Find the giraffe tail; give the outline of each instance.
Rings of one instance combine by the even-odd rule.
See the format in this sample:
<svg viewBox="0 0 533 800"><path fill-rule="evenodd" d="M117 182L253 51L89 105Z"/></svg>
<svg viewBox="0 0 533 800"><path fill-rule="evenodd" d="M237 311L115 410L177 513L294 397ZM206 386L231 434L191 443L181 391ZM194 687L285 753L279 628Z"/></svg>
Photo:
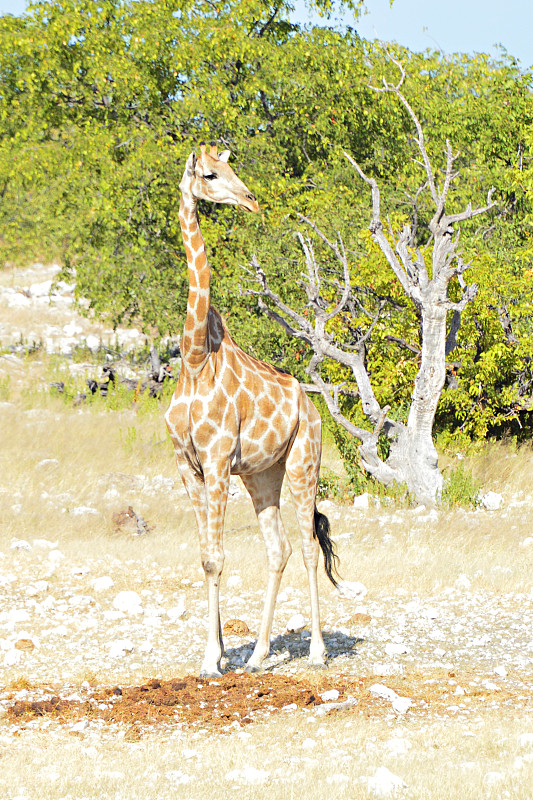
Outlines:
<svg viewBox="0 0 533 800"><path fill-rule="evenodd" d="M327 576L334 586L338 588L338 582L337 577L340 578L337 567L339 560L337 553L336 555L334 544L330 536L330 524L328 518L323 514L319 512L315 505L314 514L314 532L323 553L325 570Z"/></svg>

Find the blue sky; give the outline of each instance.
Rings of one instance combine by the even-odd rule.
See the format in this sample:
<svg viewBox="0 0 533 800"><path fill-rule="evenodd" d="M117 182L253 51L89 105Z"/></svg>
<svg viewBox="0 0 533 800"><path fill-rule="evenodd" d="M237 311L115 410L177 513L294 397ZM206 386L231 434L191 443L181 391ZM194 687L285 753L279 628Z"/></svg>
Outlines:
<svg viewBox="0 0 533 800"><path fill-rule="evenodd" d="M518 58L524 67L533 66L533 0L444 0L396 0L390 10L389 0L367 0L368 13L355 26L362 37L369 39L379 38L389 42L393 40L414 50L423 50L427 48L441 49L445 52L480 52L497 53L496 45L500 44L512 55ZM319 17L310 15L303 0L293 0L296 6L295 17L298 22L312 21L323 24ZM26 0L0 0L0 12L20 14L26 7ZM353 24L351 17L347 15L341 20L348 24Z"/></svg>
<svg viewBox="0 0 533 800"><path fill-rule="evenodd" d="M356 24L350 21L349 15L344 15L344 22L353 25L363 38L397 42L413 50L440 49L447 53L456 52L483 52L495 54L497 44L503 45L508 52L520 60L523 67L533 66L533 0L444 0L395 0L391 10L389 0L367 0L368 13ZM296 0L297 14L299 21L309 17L304 0ZM319 19L316 15L311 18L318 23Z"/></svg>

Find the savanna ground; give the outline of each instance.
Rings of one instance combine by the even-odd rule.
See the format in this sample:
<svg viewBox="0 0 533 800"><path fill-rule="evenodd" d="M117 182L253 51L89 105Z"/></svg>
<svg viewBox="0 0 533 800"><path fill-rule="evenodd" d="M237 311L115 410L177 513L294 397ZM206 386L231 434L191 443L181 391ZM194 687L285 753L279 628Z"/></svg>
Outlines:
<svg viewBox="0 0 533 800"><path fill-rule="evenodd" d="M192 511L177 473L163 421L164 404L124 394L77 405L50 390L49 382L62 380L83 387L85 377L98 377L102 369L90 355L81 363L52 353L60 337L94 334L95 329L77 317L69 302L30 299L8 305L8 289L45 279L47 272L0 273L0 564L0 796L10 800L209 798L213 797L364 798L394 794L414 798L530 798L533 781L533 696L532 451L491 444L466 461L486 491L500 492L504 501L498 510L431 510L380 504L361 511L347 504L324 501L338 547L344 579L361 583L357 600L339 595L321 574L320 582L324 636L330 656L327 671L307 670L308 630L287 631L287 622L299 613L309 620L305 571L299 553L299 535L288 495L281 508L293 546L276 611L271 654L263 675L247 677L242 671L258 628L266 575L265 557L249 499L235 479L227 511L222 609L226 649L223 678L214 682L197 680L205 639L206 600ZM7 351L8 345L31 336L50 341L30 355ZM338 473L339 459L327 443L324 464ZM141 536L127 511L130 506L150 530Z"/></svg>

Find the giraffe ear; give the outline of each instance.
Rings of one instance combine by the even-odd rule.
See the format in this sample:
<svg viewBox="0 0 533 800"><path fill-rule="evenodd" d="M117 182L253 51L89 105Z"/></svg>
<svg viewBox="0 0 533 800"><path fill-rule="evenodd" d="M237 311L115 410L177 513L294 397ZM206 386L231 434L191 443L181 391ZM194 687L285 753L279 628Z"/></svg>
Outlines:
<svg viewBox="0 0 533 800"><path fill-rule="evenodd" d="M231 154L229 150L225 150L218 154L218 158L220 161L227 162Z"/></svg>
<svg viewBox="0 0 533 800"><path fill-rule="evenodd" d="M189 156L186 163L186 169L189 176L194 175L197 159L195 152L192 152Z"/></svg>

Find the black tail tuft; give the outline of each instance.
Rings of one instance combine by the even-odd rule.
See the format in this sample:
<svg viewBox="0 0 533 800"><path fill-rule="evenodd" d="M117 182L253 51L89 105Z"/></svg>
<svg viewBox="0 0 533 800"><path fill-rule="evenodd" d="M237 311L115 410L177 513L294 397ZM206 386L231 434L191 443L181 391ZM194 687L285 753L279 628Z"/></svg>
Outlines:
<svg viewBox="0 0 533 800"><path fill-rule="evenodd" d="M314 516L314 527L315 535L318 540L324 556L324 561L325 571L329 579L336 588L338 584L335 575L340 578L337 567L339 559L335 551L334 544L330 536L330 524L328 518L323 514L319 512L315 505Z"/></svg>

